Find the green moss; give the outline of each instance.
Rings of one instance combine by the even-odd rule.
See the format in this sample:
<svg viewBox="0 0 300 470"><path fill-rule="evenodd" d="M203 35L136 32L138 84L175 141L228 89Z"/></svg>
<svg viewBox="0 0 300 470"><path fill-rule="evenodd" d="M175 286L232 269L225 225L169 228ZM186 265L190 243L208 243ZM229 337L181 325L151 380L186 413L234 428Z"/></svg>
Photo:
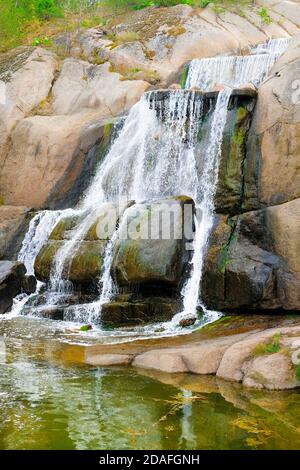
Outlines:
<svg viewBox="0 0 300 470"><path fill-rule="evenodd" d="M4 197L0 195L0 206L4 205L5 203Z"/></svg>
<svg viewBox="0 0 300 470"><path fill-rule="evenodd" d="M57 223L51 233L49 237L49 239L54 240L63 240L65 237L65 232L73 229L75 226L78 220L76 217L66 217Z"/></svg>
<svg viewBox="0 0 300 470"><path fill-rule="evenodd" d="M45 281L49 279L51 268L55 254L62 245L62 242L58 241L51 240L45 245L43 247L39 253L35 261L35 273L38 280Z"/></svg>
<svg viewBox="0 0 300 470"><path fill-rule="evenodd" d="M108 123L104 125L103 130L103 137L106 143L109 143L110 140L113 127L113 123Z"/></svg>
<svg viewBox="0 0 300 470"><path fill-rule="evenodd" d="M246 108L242 106L240 106L237 110L237 121L238 123L242 121L248 116L248 112Z"/></svg>
<svg viewBox="0 0 300 470"><path fill-rule="evenodd" d="M296 365L295 366L295 371L297 380L300 381L300 364Z"/></svg>
<svg viewBox="0 0 300 470"><path fill-rule="evenodd" d="M83 325L79 330L84 332L92 330L92 325Z"/></svg>
<svg viewBox="0 0 300 470"><path fill-rule="evenodd" d="M258 344L255 348L253 352L253 356L258 356L267 354L271 354L278 353L281 349L280 338L281 340L281 334L279 333L273 336L269 342L265 343Z"/></svg>
<svg viewBox="0 0 300 470"><path fill-rule="evenodd" d="M185 88L188 75L189 69L189 65L186 65L183 70L182 75L180 80L180 84L182 88Z"/></svg>
<svg viewBox="0 0 300 470"><path fill-rule="evenodd" d="M233 144L239 147L243 145L245 143L245 139L246 139L245 133L243 129L239 129L234 132L232 138L232 144ZM236 150L233 147L232 151Z"/></svg>
<svg viewBox="0 0 300 470"><path fill-rule="evenodd" d="M238 220L238 219L234 218L236 219L229 219L228 221L228 225L230 225L231 229L231 234L230 236L227 244L221 248L219 261L218 264L220 272L224 274L226 270L226 267L228 263L230 258L229 255L230 249L232 245L237 239L236 228Z"/></svg>
<svg viewBox="0 0 300 470"><path fill-rule="evenodd" d="M96 282L100 275L102 267L102 260L106 244L106 241L84 241L79 244L77 251L73 253L73 257L70 264L69 275L70 280L75 283L86 283L94 281Z"/></svg>
<svg viewBox="0 0 300 470"><path fill-rule="evenodd" d="M237 316L228 316L224 315L219 319L201 328L201 330L212 330L217 329L221 324L221 326L225 326L230 324L236 322L239 317Z"/></svg>

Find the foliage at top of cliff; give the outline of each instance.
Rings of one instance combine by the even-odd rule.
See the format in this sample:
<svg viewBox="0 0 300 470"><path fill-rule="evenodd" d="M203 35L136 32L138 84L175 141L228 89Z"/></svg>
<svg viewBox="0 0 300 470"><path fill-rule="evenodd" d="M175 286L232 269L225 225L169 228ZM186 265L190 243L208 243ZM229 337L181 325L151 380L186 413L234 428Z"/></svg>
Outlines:
<svg viewBox="0 0 300 470"><path fill-rule="evenodd" d="M214 4L217 12L223 8L240 7L250 4L250 0L1 0L0 5L0 53L21 45L46 45L50 42L52 37L61 32L74 31L83 28L88 28L101 24L105 25L107 21L116 15L135 10L139 10L149 7L168 7L183 4L195 7L205 8L210 3Z"/></svg>

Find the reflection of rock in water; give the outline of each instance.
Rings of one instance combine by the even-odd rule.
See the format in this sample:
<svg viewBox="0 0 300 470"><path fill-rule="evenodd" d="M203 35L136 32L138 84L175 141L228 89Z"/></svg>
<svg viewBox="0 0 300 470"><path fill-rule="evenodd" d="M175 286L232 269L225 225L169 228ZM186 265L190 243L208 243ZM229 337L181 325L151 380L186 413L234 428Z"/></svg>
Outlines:
<svg viewBox="0 0 300 470"><path fill-rule="evenodd" d="M193 397L193 393L187 390L182 389L182 393L183 403L182 409L181 426L180 447L183 449L192 449L196 448L196 437L193 431L192 422L192 402L191 398Z"/></svg>

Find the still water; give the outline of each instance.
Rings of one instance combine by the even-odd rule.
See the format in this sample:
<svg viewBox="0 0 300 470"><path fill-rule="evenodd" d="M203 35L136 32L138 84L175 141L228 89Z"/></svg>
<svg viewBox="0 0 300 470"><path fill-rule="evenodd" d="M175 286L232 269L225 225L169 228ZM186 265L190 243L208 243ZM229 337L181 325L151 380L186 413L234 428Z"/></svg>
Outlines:
<svg viewBox="0 0 300 470"><path fill-rule="evenodd" d="M296 391L288 392L265 392L246 389L239 385L221 381L213 377L202 377L185 374L168 375L136 370L132 368L94 368L63 361L59 354L54 354L57 338L40 334L34 323L31 333L21 337L18 332L16 323L14 336L10 324L0 321L0 449L300 449L300 393Z"/></svg>

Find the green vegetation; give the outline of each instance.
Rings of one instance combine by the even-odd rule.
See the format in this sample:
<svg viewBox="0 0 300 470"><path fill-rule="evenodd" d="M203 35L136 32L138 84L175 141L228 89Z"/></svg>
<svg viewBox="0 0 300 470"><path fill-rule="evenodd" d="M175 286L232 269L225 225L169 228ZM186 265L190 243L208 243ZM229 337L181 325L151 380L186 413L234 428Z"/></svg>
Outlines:
<svg viewBox="0 0 300 470"><path fill-rule="evenodd" d="M254 350L254 355L256 356L268 354L272 354L276 353L280 351L281 347L280 341L281 335L280 333L276 333L271 339L268 343L262 343L257 345Z"/></svg>
<svg viewBox="0 0 300 470"><path fill-rule="evenodd" d="M75 31L81 28L89 28L100 24L104 26L108 20L117 14L121 14L129 10L140 10L147 7L166 7L184 4L195 7L206 8L210 3L217 14L230 10L237 14L244 15L242 8L252 3L250 0L88 0L1 0L0 5L0 53L20 45L51 46L51 37L61 32ZM266 8L261 8L258 12L264 24L268 24L272 21ZM178 27L174 31L174 35L183 34L184 28ZM120 42L125 41L121 38L116 39Z"/></svg>
<svg viewBox="0 0 300 470"><path fill-rule="evenodd" d="M183 70L182 75L180 80L180 84L182 88L185 88L186 83L188 75L189 67L189 65L186 65Z"/></svg>
<svg viewBox="0 0 300 470"><path fill-rule="evenodd" d="M111 65L109 69L112 72L118 73L122 76L119 80L144 80L154 85L158 83L162 79L156 70L144 70L140 68L135 67L135 68L126 67L125 65L113 66Z"/></svg>
<svg viewBox="0 0 300 470"><path fill-rule="evenodd" d="M300 364L299 364L295 366L296 377L299 382L300 380Z"/></svg>
<svg viewBox="0 0 300 470"><path fill-rule="evenodd" d="M267 9L265 8L261 8L258 12L258 13L261 18L262 22L266 25L268 25L272 23L272 20Z"/></svg>
<svg viewBox="0 0 300 470"><path fill-rule="evenodd" d="M92 327L91 325L85 325L81 326L79 330L83 332L89 331L93 328Z"/></svg>
<svg viewBox="0 0 300 470"><path fill-rule="evenodd" d="M96 15L100 1L88 2L85 0L1 0L0 5L0 52L2 52L22 44L47 46L50 42L49 37L61 31L74 30L79 27L91 27L102 22L102 18Z"/></svg>

